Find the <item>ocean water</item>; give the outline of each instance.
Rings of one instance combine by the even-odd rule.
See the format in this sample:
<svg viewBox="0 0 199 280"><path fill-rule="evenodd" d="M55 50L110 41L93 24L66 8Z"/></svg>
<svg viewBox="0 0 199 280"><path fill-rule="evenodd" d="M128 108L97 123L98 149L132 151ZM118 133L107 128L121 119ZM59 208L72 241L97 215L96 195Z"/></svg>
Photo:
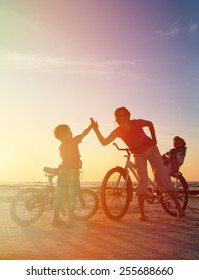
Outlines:
<svg viewBox="0 0 199 280"><path fill-rule="evenodd" d="M33 187L43 187L48 185L49 184L48 181L42 181L44 182L39 181L37 182L0 182L0 191L3 188L16 188ZM90 188L95 189L100 188L101 184L101 182L80 182L82 188ZM56 180L53 181L53 186L56 187Z"/></svg>
<svg viewBox="0 0 199 280"><path fill-rule="evenodd" d="M42 187L48 185L48 181L42 181L44 182L39 181L37 182L0 182L0 189L4 187L4 188L6 187L17 188L29 186L36 187ZM85 182L79 182L81 183L81 187L86 188L100 188L102 182L92 181L89 181ZM199 192L199 181L189 181L187 182L190 189L191 190L198 190ZM56 180L54 180L53 185L54 186L56 186Z"/></svg>

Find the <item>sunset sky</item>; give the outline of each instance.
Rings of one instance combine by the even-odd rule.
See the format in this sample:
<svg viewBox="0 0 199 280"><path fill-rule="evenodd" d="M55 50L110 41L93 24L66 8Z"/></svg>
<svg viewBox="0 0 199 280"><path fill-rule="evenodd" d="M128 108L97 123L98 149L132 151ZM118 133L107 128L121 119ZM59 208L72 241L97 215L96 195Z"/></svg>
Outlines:
<svg viewBox="0 0 199 280"><path fill-rule="evenodd" d="M172 148L172 137L178 134L187 141L187 157L182 169L184 176L189 180L199 180L198 162L199 156L199 0L51 0L0 0L0 149L0 182L35 181L44 181L43 166L56 167L60 162L58 150L60 143L53 137L53 130L57 124L64 123L68 124L75 135L80 133L89 125L91 116L98 121L102 133L106 136L115 128L113 113L117 107L126 106L131 112L132 118L152 120L156 129L159 149L163 153ZM92 130L79 146L84 168L84 181L101 181L106 171L115 165L124 164L123 153L119 152L111 145L102 147ZM124 146L120 140L116 142Z"/></svg>

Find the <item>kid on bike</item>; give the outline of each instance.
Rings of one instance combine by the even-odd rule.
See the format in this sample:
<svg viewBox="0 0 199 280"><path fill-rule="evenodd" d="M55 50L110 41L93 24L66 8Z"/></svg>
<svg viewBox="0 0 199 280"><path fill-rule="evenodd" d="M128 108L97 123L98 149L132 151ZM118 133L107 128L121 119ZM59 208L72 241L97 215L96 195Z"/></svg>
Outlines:
<svg viewBox="0 0 199 280"><path fill-rule="evenodd" d="M173 139L173 144L174 148L173 148L162 156L165 167L169 176L173 175L174 176L178 176L179 174L179 169L182 164L183 164L185 156L186 156L186 149L187 149L186 145L185 140L178 136L175 136Z"/></svg>

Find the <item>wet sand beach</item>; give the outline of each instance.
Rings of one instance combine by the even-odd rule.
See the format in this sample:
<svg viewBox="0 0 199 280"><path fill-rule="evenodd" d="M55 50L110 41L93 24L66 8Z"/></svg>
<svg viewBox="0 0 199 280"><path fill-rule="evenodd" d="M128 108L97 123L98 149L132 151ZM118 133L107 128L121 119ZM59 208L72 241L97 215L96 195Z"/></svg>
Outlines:
<svg viewBox="0 0 199 280"><path fill-rule="evenodd" d="M0 259L3 260L132 260L190 260L199 259L199 197L190 195L189 200L189 207L186 212L186 216L181 219L177 219L166 214L159 204L153 205L146 204L147 214L150 220L147 223L138 221L137 198L134 198L127 214L121 221L115 222L107 218L100 207L94 217L85 222L77 222L74 227L62 226L64 227L53 227L51 223L53 214L52 211L45 212L39 220L32 225L27 227L22 227L14 223L11 219L9 209L11 200L17 191L16 188L5 187L1 188L0 203L0 219L1 223L0 238Z"/></svg>

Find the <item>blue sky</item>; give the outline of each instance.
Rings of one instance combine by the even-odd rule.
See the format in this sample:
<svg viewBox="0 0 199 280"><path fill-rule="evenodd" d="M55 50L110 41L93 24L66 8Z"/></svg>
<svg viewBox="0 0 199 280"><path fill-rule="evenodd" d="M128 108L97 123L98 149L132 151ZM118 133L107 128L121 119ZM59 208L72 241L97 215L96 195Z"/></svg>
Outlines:
<svg viewBox="0 0 199 280"><path fill-rule="evenodd" d="M80 1L74 0L6 1L0 0L0 7L0 100L1 131L0 148L0 164L1 170L0 181L44 180L42 169L43 165L57 166L60 161L58 153L59 144L53 137L52 130L58 123L68 123L75 134L80 133L89 123L89 118L93 117L98 120L102 131L106 136L115 127L113 113L118 106L126 106L132 113L132 117L152 120L155 126L161 153L171 148L173 136L180 135L187 141L188 149L186 163L183 167L183 174L190 180L199 180L197 167L199 150L198 140L199 132L198 126L199 112L198 78L199 74L199 2L192 0L188 1L172 0L84 0ZM80 147L84 162L85 180L101 180L107 169L120 162L123 157L112 146L101 147L92 131L83 142Z"/></svg>

